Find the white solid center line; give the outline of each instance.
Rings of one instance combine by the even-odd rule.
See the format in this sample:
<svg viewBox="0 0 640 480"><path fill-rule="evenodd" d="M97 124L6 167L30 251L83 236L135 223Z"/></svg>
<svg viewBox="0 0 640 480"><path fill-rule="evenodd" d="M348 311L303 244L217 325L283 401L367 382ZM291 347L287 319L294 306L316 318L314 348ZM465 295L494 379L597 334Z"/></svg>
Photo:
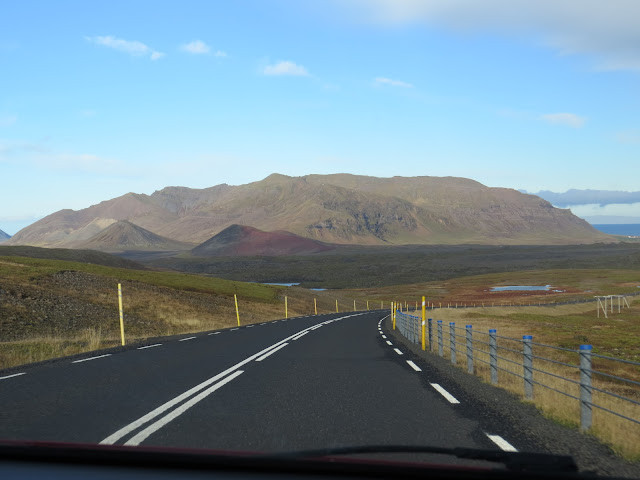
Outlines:
<svg viewBox="0 0 640 480"><path fill-rule="evenodd" d="M179 340L180 342L189 340L197 338L196 336L194 336L185 338Z"/></svg>
<svg viewBox="0 0 640 480"><path fill-rule="evenodd" d="M0 376L0 380L2 380L19 376L24 375L27 373L25 372L21 372L23 373L18 373L5 376L1 377Z"/></svg>
<svg viewBox="0 0 640 480"><path fill-rule="evenodd" d="M409 360L407 360L407 364L412 367L415 371L419 372L422 371L413 361Z"/></svg>
<svg viewBox="0 0 640 480"><path fill-rule="evenodd" d="M399 348L394 348L394 351L399 355L403 355L403 352L398 349Z"/></svg>
<svg viewBox="0 0 640 480"><path fill-rule="evenodd" d="M288 345L288 343L285 343L271 350L265 354L261 356L254 361L259 362L261 362L262 361L274 353L278 351Z"/></svg>
<svg viewBox="0 0 640 480"><path fill-rule="evenodd" d="M518 452L518 450L500 436L496 435L486 434L491 441L492 441L497 445L504 451L509 452Z"/></svg>
<svg viewBox="0 0 640 480"><path fill-rule="evenodd" d="M308 333L310 332L306 331L297 336L291 339L292 340L297 340L302 337Z"/></svg>
<svg viewBox="0 0 640 480"><path fill-rule="evenodd" d="M392 342L391 342L388 340L385 342L389 345L393 345Z"/></svg>
<svg viewBox="0 0 640 480"><path fill-rule="evenodd" d="M111 356L111 354L103 354L105 355L96 356L74 361L70 363L79 363L96 359L106 357Z"/></svg>
<svg viewBox="0 0 640 480"><path fill-rule="evenodd" d="M213 332L208 334L209 336L212 335L217 335L221 333L222 332Z"/></svg>
<svg viewBox="0 0 640 480"><path fill-rule="evenodd" d="M453 396L442 387L438 384L434 383L431 383L431 386L435 389L451 403L454 404L459 404L460 402Z"/></svg>
<svg viewBox="0 0 640 480"><path fill-rule="evenodd" d="M140 432L124 444L127 446L137 446L149 436L156 431L183 413L194 405L202 400L212 393L243 373L241 369L205 390L186 402Z"/></svg>
<svg viewBox="0 0 640 480"><path fill-rule="evenodd" d="M163 345L159 343L159 344L148 345L146 346L138 347L137 349L139 350L151 348Z"/></svg>

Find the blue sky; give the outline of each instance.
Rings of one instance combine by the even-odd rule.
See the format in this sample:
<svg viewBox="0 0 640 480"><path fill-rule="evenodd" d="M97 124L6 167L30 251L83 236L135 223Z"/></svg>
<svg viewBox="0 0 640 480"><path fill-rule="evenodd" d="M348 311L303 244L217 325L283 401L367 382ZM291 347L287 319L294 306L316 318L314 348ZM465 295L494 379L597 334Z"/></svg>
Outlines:
<svg viewBox="0 0 640 480"><path fill-rule="evenodd" d="M589 0L477 0L203 1L108 1L3 1L0 39L0 229L12 234L36 219L64 208L79 209L132 191L149 194L170 184L201 188L223 183L240 184L259 180L274 172L292 175L344 172L380 176L462 176L493 186L562 192L571 188L640 191L640 3L630 0L593 1ZM573 207L578 215L617 214L640 217L640 204Z"/></svg>

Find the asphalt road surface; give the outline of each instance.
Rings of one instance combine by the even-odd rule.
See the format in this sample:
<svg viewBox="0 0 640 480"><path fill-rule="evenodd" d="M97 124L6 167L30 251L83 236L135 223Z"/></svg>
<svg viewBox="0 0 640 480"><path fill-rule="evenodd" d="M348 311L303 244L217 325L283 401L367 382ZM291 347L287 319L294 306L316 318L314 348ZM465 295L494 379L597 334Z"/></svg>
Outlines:
<svg viewBox="0 0 640 480"><path fill-rule="evenodd" d="M284 451L364 444L396 444L518 449L528 446L513 442L508 425L496 424L493 418L470 418L467 406L457 400L455 391L423 362L392 342L381 324L388 312L360 312L303 317L173 338L111 353L86 354L81 358L60 360L0 375L0 438L8 439L262 451Z"/></svg>

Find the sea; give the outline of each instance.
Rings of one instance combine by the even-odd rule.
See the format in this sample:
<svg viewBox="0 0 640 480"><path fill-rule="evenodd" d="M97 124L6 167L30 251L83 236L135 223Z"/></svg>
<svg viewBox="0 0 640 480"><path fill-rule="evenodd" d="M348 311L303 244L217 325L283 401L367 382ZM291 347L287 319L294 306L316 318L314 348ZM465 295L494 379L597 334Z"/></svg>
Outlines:
<svg viewBox="0 0 640 480"><path fill-rule="evenodd" d="M598 230L605 233L610 234L616 235L635 236L640 236L640 224L593 224L592 226Z"/></svg>

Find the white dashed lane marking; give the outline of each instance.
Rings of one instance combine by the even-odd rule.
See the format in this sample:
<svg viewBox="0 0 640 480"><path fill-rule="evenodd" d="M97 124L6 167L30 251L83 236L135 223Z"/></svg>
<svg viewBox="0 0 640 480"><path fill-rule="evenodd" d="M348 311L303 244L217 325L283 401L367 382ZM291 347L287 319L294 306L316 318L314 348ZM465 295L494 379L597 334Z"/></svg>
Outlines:
<svg viewBox="0 0 640 480"><path fill-rule="evenodd" d="M136 349L141 350L151 348L157 347L163 345L159 343L159 344L148 345L146 346L139 347Z"/></svg>
<svg viewBox="0 0 640 480"><path fill-rule="evenodd" d="M196 338L198 337L193 336L191 337L184 338L179 340L180 342L185 341L191 340Z"/></svg>
<svg viewBox="0 0 640 480"><path fill-rule="evenodd" d="M460 403L457 399L438 384L436 383L431 383L431 386L435 389L452 404L458 404Z"/></svg>
<svg viewBox="0 0 640 480"><path fill-rule="evenodd" d="M70 363L79 363L83 362L97 359L107 357L112 355L110 354L103 354L105 355L96 356L74 361Z"/></svg>
<svg viewBox="0 0 640 480"><path fill-rule="evenodd" d="M412 361L410 360L407 360L407 364L414 370L417 372L423 371Z"/></svg>
<svg viewBox="0 0 640 480"><path fill-rule="evenodd" d="M496 435L486 434L488 438L492 441L504 451L509 452L517 452L518 450L500 436Z"/></svg>
<svg viewBox="0 0 640 480"><path fill-rule="evenodd" d="M24 375L27 373L25 372L21 372L23 373L18 373L5 376L1 377L0 376L0 380L8 379L11 378Z"/></svg>
<svg viewBox="0 0 640 480"><path fill-rule="evenodd" d="M394 348L394 351L399 355L403 355L403 352L398 349L399 348Z"/></svg>

